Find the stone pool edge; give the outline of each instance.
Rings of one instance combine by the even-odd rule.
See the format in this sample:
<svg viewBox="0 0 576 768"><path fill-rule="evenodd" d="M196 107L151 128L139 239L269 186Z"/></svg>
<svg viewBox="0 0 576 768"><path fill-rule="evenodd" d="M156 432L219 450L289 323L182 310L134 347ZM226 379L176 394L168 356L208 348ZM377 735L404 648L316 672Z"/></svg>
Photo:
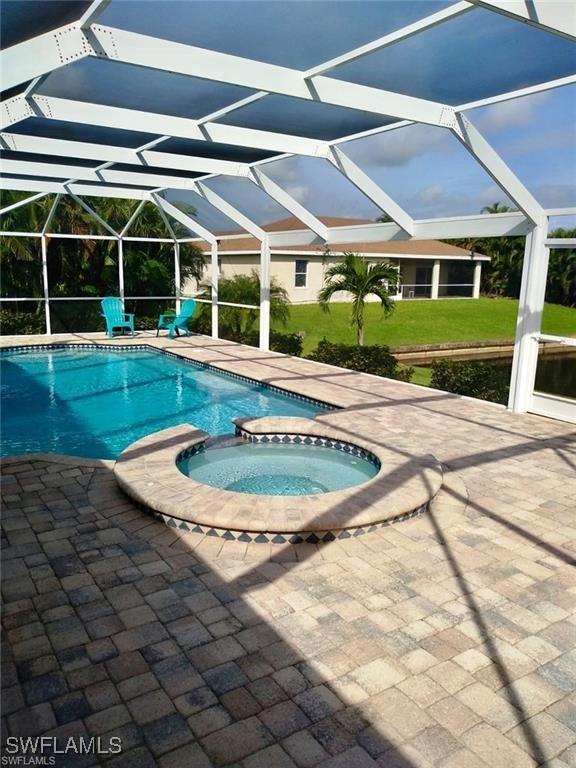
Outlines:
<svg viewBox="0 0 576 768"><path fill-rule="evenodd" d="M149 435L128 447L118 458L114 467L114 474L120 487L132 500L176 531L205 533L231 540L281 543L298 540L312 543L354 536L422 514L441 488L443 475L439 462L431 455L420 455L415 444L407 461L405 445L402 454L367 440L355 437L353 441L342 430L322 422L298 417L264 417L260 419L237 419L237 428L256 434L303 434L354 445L374 455L381 464L379 474L358 486L322 494L293 497L255 495L228 491L201 484L183 475L175 464L179 456L209 439L208 433L185 424Z"/></svg>

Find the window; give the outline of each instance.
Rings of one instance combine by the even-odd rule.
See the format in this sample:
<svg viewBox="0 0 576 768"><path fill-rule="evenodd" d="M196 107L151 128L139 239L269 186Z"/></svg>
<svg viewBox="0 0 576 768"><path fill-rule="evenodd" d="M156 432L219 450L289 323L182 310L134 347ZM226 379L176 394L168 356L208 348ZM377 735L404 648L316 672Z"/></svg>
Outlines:
<svg viewBox="0 0 576 768"><path fill-rule="evenodd" d="M306 287L307 281L307 276L308 260L298 260L298 258L295 262L295 287Z"/></svg>

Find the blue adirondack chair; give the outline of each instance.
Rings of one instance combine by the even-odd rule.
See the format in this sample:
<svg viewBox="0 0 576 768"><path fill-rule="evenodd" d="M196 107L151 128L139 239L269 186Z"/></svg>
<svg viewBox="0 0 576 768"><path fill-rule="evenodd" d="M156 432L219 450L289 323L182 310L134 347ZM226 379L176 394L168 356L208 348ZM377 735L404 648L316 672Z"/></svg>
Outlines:
<svg viewBox="0 0 576 768"><path fill-rule="evenodd" d="M188 322L194 314L196 303L194 299L187 299L181 304L180 314L167 313L160 315L157 327L157 336L159 335L159 331L165 329L169 331L169 337L174 339L174 335L179 336L181 330L187 336L191 334L188 328Z"/></svg>
<svg viewBox="0 0 576 768"><path fill-rule="evenodd" d="M122 303L120 299L116 297L107 297L101 300L102 315L105 319L108 338L113 336L114 329L121 329L123 334L124 329L127 328L131 331L131 335L134 336L134 314L128 314L124 313Z"/></svg>

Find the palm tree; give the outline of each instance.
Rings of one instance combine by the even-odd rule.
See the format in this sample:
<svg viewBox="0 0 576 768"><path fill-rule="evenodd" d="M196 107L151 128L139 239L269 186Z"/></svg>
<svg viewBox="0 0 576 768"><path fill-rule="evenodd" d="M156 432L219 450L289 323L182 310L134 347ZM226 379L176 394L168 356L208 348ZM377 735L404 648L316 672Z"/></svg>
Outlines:
<svg viewBox="0 0 576 768"><path fill-rule="evenodd" d="M220 279L218 286L218 301L223 302L259 305L260 301L260 279L257 271L253 270L250 275L237 275L231 278ZM250 309L222 306L219 313L219 318L221 329L224 335L228 334L233 340L240 340L252 333L259 318L259 311L255 309ZM285 326L290 315L288 294L285 288L278 282L276 278L272 277L270 283L270 316L273 323ZM207 323L210 311L210 305L202 304L200 311L200 322ZM210 286L207 282L204 286L206 295L210 295Z"/></svg>
<svg viewBox="0 0 576 768"><path fill-rule="evenodd" d="M509 212L516 210L498 201L490 205L485 206L481 209L481 213L494 214Z"/></svg>
<svg viewBox="0 0 576 768"><path fill-rule="evenodd" d="M341 260L327 269L325 277L325 283L318 295L319 303L324 311L329 312L330 307L329 303L334 294L343 291L352 295L351 325L356 326L357 344L362 347L364 340L364 315L366 298L370 295L374 295L379 299L384 315L388 316L395 308L394 300L390 297L389 287L398 285L399 275L396 267L388 262L381 261L370 264L362 257L353 253L344 253Z"/></svg>

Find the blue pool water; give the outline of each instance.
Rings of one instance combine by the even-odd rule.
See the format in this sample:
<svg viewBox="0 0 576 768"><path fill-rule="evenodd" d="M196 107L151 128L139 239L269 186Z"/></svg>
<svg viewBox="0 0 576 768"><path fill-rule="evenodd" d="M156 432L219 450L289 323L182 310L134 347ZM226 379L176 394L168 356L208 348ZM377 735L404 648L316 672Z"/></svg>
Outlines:
<svg viewBox="0 0 576 768"><path fill-rule="evenodd" d="M378 474L378 467L365 459L333 448L303 445L242 442L236 445L222 447L214 446L178 462L178 467L184 474L198 482L236 492L270 495L303 495L324 493L354 486L365 482Z"/></svg>
<svg viewBox="0 0 576 768"><path fill-rule="evenodd" d="M232 419L236 417L275 415L311 417L320 410L318 406L191 364L148 350L120 351L60 349L49 351L3 353L0 357L2 398L1 420L3 456L31 452L53 452L96 458L114 458L128 445L147 434L181 423L190 423L214 435L233 432Z"/></svg>

